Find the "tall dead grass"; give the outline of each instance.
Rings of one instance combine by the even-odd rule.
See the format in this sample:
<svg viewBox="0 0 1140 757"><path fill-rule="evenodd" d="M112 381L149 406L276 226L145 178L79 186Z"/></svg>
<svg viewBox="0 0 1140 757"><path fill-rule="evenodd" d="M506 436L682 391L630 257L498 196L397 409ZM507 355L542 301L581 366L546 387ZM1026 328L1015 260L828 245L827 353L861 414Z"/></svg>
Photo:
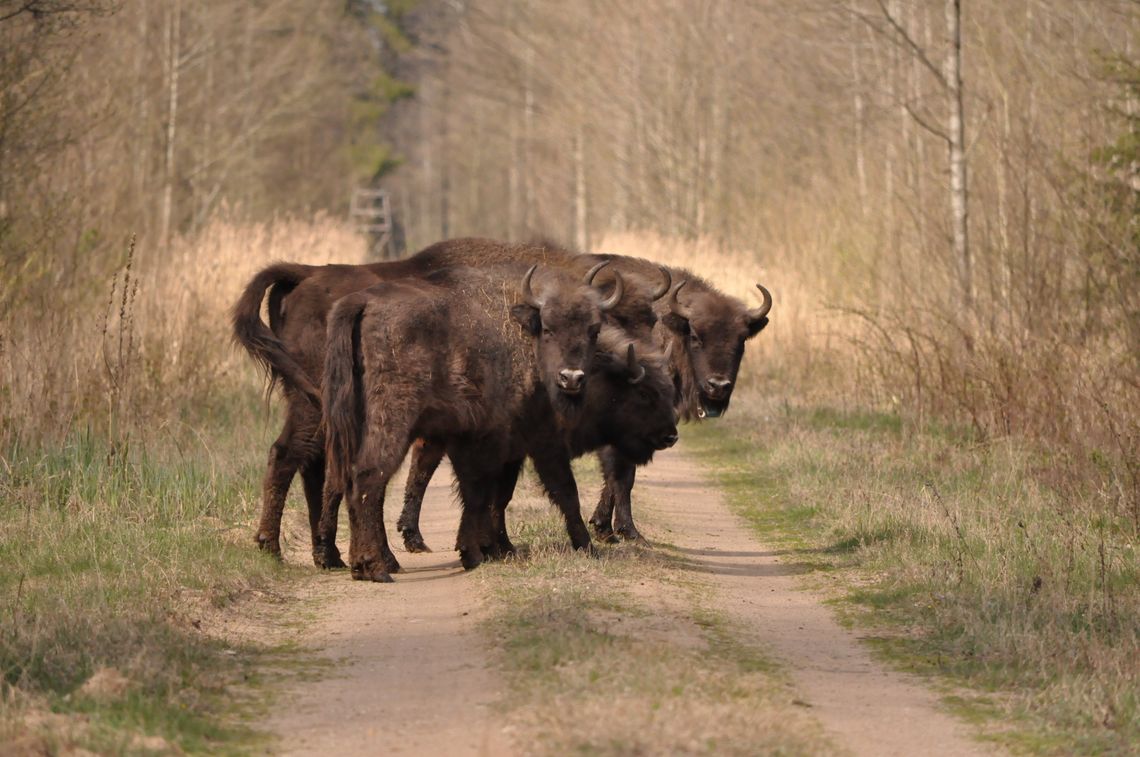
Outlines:
<svg viewBox="0 0 1140 757"><path fill-rule="evenodd" d="M283 259L316 264L364 261L367 249L364 240L331 217L319 216L311 220L279 220L267 223L246 223L224 219L215 220L194 238L177 239L165 250L124 240L121 265L102 282L94 277L69 277L84 281L77 291L50 291L7 312L0 333L0 436L52 439L86 424L115 434L180 420L199 405L255 380L243 356L231 347L227 312L251 274L268 263Z"/></svg>
<svg viewBox="0 0 1140 757"><path fill-rule="evenodd" d="M838 226L802 224L799 248L780 243L761 250L729 249L709 239L681 240L648 233L610 234L598 249L645 257L689 269L745 302L755 302L754 281L764 283L775 296L770 326L748 346L740 381L801 403L822 402L838 406L901 412L919 426L942 422L969 428L975 441L1020 438L1048 453L1038 476L1076 511L1111 515L1116 526L1140 532L1140 348L1128 308L1107 309L1092 318L1078 267L1051 272L1038 297L1014 303L1003 294L980 293L975 309L964 312L953 299L954 284L945 267L929 264L920 248L902 248L891 264L876 266L874 248L845 253Z"/></svg>

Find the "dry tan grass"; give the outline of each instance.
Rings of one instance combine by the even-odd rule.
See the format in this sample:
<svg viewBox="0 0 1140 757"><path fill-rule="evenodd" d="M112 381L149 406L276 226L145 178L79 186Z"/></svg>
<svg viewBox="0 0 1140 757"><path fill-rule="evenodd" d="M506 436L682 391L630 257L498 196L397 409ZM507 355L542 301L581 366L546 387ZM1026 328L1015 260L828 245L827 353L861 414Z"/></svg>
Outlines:
<svg viewBox="0 0 1140 757"><path fill-rule="evenodd" d="M249 385L257 378L244 356L231 347L228 311L252 273L275 260L288 260L315 264L363 262L367 244L339 221L321 215L312 220L281 220L270 223L243 223L217 219L194 239L177 239L167 251L141 247L125 253L123 265L95 292L55 292L50 299L26 303L9 313L1 331L8 335L0 343L0 393L6 400L0 414L0 430L6 434L60 436L81 422L125 430L176 419L207 395Z"/></svg>

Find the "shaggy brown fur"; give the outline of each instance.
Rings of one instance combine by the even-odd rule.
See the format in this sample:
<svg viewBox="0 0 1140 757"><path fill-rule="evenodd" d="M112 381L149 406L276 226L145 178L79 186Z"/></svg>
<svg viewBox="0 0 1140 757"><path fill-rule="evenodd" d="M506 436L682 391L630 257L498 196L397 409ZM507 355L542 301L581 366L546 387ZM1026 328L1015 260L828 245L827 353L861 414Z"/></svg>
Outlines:
<svg viewBox="0 0 1140 757"><path fill-rule="evenodd" d="M577 256L547 243L509 244L480 239L460 239L439 243L406 260L357 266L335 265L317 267L283 263L268 267L252 279L231 313L235 338L271 376L270 389L279 380L286 403L286 422L271 448L263 484L262 512L256 540L263 549L280 555L279 535L282 513L290 483L299 470L302 476L315 550L317 545L316 523L320 516L324 471L319 389L324 363L327 315L336 300L382 281L421 276L450 265L493 267L503 264L557 262L559 268ZM655 272L654 286L642 285L636 274L627 282L626 293L606 318L625 327L649 330L655 318L646 292L656 287L660 274ZM262 322L259 308L269 289L269 325ZM609 296L613 278L609 274L604 295ZM583 274L591 265L582 265L573 269ZM328 555L315 553L314 560L326 560Z"/></svg>
<svg viewBox="0 0 1140 757"><path fill-rule="evenodd" d="M670 295L654 302L657 318L654 333L660 347L670 355L677 394L677 410L685 420L719 417L727 411L746 343L767 325L770 300L759 308L750 309L740 300L726 295L690 271L679 268L669 268L674 283ZM619 536L626 539L641 538L632 518L631 495L637 467L615 450L606 448L599 455L605 481L599 503L589 521L601 539L612 540ZM610 268L624 276L639 273L646 275L653 265L647 261L624 256L602 255L594 258L610 260Z"/></svg>
<svg viewBox="0 0 1140 757"><path fill-rule="evenodd" d="M652 317L627 309L626 331L653 342L669 356L671 377L675 385L677 410L685 420L720 416L727 410L747 340L767 326L766 308L750 309L742 302L721 292L686 269L668 267L667 274L673 283L669 296L654 300ZM628 540L641 538L632 518L631 496L637 464L614 448L604 448L598 452L605 483L591 521L599 538L612 540L619 536ZM439 456L436 450L415 448L404 508L397 525L410 552L427 549L418 528L419 506ZM578 273L603 260L611 263L597 275L596 283L602 287L618 271L624 280L651 281L661 266L641 259L612 255L557 255L550 247L543 248L545 262ZM535 251L509 247L500 250L498 260L516 254L525 256Z"/></svg>
<svg viewBox="0 0 1140 757"><path fill-rule="evenodd" d="M575 549L590 549L590 538L582 521L565 443L553 427L576 427L588 393L565 385L564 372L590 369L601 324L598 292L555 270L542 272L536 300L527 299L518 266L503 266L496 275L485 270L449 269L422 278L382 283L337 302L330 319L323 396L329 461L322 535L335 536L336 501L340 492L347 494L351 533L350 560L354 578L389 582L393 560L382 519L385 488L414 438L442 439L454 466L463 509L457 546L465 568L479 565L491 532L490 507L497 480L507 464L529 450L551 496L562 511Z"/></svg>
<svg viewBox="0 0 1140 757"><path fill-rule="evenodd" d="M673 408L674 390L667 360L651 345L631 339L622 330L607 326L602 329L591 371L590 386L579 421L571 428L562 429L569 453L575 457L607 447L617 450L626 459L637 465L648 464L656 451L671 446L676 440L676 414ZM437 441L419 440L414 446L405 497L405 505L397 525L407 542L410 534L419 535L418 523L424 492L445 451L443 443ZM509 464L499 482L492 513L495 530L494 553L499 554L514 552L514 548L507 535L503 513L511 498L522 460Z"/></svg>

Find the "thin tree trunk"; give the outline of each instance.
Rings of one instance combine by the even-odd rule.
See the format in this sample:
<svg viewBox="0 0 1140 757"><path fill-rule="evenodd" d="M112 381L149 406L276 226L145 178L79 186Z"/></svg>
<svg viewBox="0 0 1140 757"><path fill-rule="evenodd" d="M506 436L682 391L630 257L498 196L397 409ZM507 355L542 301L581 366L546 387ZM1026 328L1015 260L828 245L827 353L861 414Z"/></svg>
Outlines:
<svg viewBox="0 0 1140 757"><path fill-rule="evenodd" d="M851 17L850 42L850 55L853 84L853 109L855 153L855 164L858 194L861 214L865 218L868 214L868 192L865 153L865 107L861 66L857 43L858 31L856 18L857 6L853 2Z"/></svg>
<svg viewBox="0 0 1140 757"><path fill-rule="evenodd" d="M585 160L584 130L580 120L576 130L574 140L575 188L575 209L574 234L575 244L578 250L582 252L588 251L589 247L588 231L587 226L588 214Z"/></svg>
<svg viewBox="0 0 1140 757"><path fill-rule="evenodd" d="M949 112L948 124L953 248L958 267L960 290L963 306L968 312L973 306L973 276L968 234L968 187L961 68L961 0L946 0L946 8L948 45L946 63L946 78L948 86Z"/></svg>
<svg viewBox="0 0 1140 757"><path fill-rule="evenodd" d="M175 149L177 130L181 6L181 0L175 0L168 22L166 40L168 56L168 113L165 168L165 182L163 192L160 233L161 245L165 247L169 246L173 205L173 189L175 178Z"/></svg>
<svg viewBox="0 0 1140 757"><path fill-rule="evenodd" d="M530 173L531 156L530 151L533 129L535 102L532 79L533 75L533 46L528 46L525 56L524 92L524 111L522 145L522 187L523 191L522 212L522 226L523 234L529 234L532 226L533 212L533 191Z"/></svg>
<svg viewBox="0 0 1140 757"><path fill-rule="evenodd" d="M448 239L450 235L450 169L448 160L449 156L449 121L448 116L451 105L449 101L450 88L446 71L442 79L439 114L440 118L440 239Z"/></svg>

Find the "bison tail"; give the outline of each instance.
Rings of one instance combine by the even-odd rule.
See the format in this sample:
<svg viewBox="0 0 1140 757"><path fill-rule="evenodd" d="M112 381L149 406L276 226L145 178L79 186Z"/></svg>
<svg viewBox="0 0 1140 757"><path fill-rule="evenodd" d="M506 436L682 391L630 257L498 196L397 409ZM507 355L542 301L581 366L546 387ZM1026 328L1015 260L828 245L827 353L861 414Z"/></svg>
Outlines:
<svg viewBox="0 0 1140 757"><path fill-rule="evenodd" d="M362 437L364 406L362 379L363 368L360 350L360 322L369 297L361 293L344 297L334 307L329 317L323 389L323 422L325 429L327 474L329 481L340 485L342 491L347 491L352 468Z"/></svg>
<svg viewBox="0 0 1140 757"><path fill-rule="evenodd" d="M266 291L272 287L276 292L283 287L291 289L310 275L315 268L306 265L287 263L276 263L264 269L254 276L231 311L234 341L245 349L249 354L268 374L270 382L267 390L271 392L277 380L301 392L315 404L319 405L320 394L297 360L289 353L284 344L261 318L261 306Z"/></svg>

